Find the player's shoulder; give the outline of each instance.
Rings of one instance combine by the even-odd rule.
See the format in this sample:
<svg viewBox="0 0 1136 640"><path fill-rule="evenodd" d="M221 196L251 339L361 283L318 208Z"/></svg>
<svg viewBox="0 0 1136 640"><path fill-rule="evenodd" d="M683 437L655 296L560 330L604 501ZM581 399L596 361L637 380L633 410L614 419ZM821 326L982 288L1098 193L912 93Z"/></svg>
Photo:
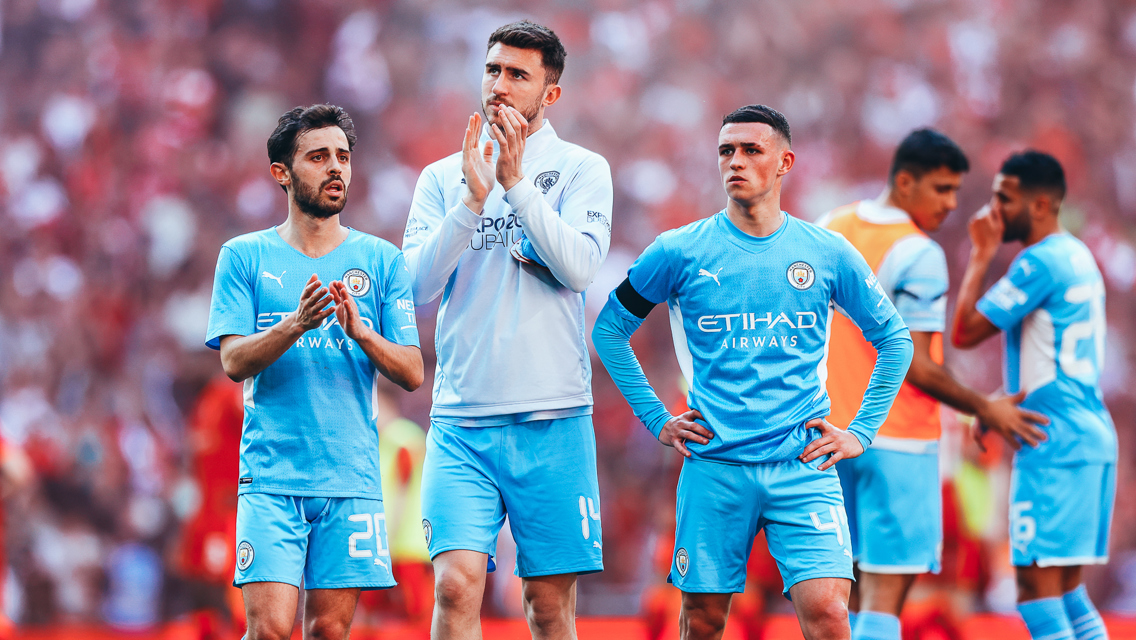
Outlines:
<svg viewBox="0 0 1136 640"><path fill-rule="evenodd" d="M243 256L253 253L271 244L273 240L273 236L279 237L276 231L276 227L269 228L247 233L236 236L223 243L222 248L226 248L235 252Z"/></svg>
<svg viewBox="0 0 1136 640"><path fill-rule="evenodd" d="M826 227L788 214L788 221L789 227L786 231L795 235L798 242L816 242L819 249L825 249L843 251L847 249L855 250L844 235Z"/></svg>
<svg viewBox="0 0 1136 640"><path fill-rule="evenodd" d="M851 203L837 207L824 213L814 221L814 225L824 228L829 228L834 222L843 221L856 214L861 201L856 201Z"/></svg>
<svg viewBox="0 0 1136 640"><path fill-rule="evenodd" d="M1023 249L1015 258L1011 269L1030 271L1035 270L1054 279L1077 279L1086 275L1100 274L1095 259L1090 249L1082 241L1068 233L1058 233L1050 236L1035 244Z"/></svg>
<svg viewBox="0 0 1136 640"><path fill-rule="evenodd" d="M425 167L421 173L422 177L433 177L442 179L456 171L460 173L461 169L462 153L459 151L444 157L429 164Z"/></svg>
<svg viewBox="0 0 1136 640"><path fill-rule="evenodd" d="M608 161L600 154L575 143L560 138L559 143L560 147L558 151L561 156L578 164L583 167L596 168L601 168L610 172L610 167Z"/></svg>
<svg viewBox="0 0 1136 640"><path fill-rule="evenodd" d="M723 211L712 215L663 232L658 236L657 241L666 248L685 247L695 244L709 236L719 232L717 217L725 215Z"/></svg>

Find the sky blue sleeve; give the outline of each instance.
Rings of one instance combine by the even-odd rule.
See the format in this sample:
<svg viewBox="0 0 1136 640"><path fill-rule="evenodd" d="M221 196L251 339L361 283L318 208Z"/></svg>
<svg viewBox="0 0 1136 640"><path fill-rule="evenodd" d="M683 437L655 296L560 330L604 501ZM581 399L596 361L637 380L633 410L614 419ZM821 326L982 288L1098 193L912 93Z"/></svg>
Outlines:
<svg viewBox="0 0 1136 640"><path fill-rule="evenodd" d="M908 327L911 331L930 332L941 332L945 330L946 298L949 287L949 279L945 255L940 247L936 244L928 242L923 248L914 255L894 286L894 305Z"/></svg>
<svg viewBox="0 0 1136 640"><path fill-rule="evenodd" d="M978 301L976 309L1002 331L1008 331L1021 322L1028 314L1041 305L1054 289L1055 280L1049 276L1048 269L1036 256L1023 252L1012 263L1007 273Z"/></svg>
<svg viewBox="0 0 1136 640"><path fill-rule="evenodd" d="M644 251L628 270L628 278L632 286L642 297L655 304L666 302L671 295L673 284L672 273L669 260L666 253L663 236L659 236Z"/></svg>
<svg viewBox="0 0 1136 640"><path fill-rule="evenodd" d="M613 290L595 322L592 337L596 351L612 379L637 416L657 439L665 423L672 417L649 383L629 343L631 335L644 322L625 308Z"/></svg>
<svg viewBox="0 0 1136 640"><path fill-rule="evenodd" d="M866 451L886 418L904 380L913 356L913 345L909 331L898 314L894 314L886 323L864 331L864 335L877 351L877 360L861 405L848 428L860 441Z"/></svg>
<svg viewBox="0 0 1136 640"><path fill-rule="evenodd" d="M379 302L381 310L381 335L391 342L405 346L420 346L416 322L411 278L402 252L391 249L396 252L388 267L385 286L382 292L382 298Z"/></svg>
<svg viewBox="0 0 1136 640"><path fill-rule="evenodd" d="M840 245L838 249L837 270L832 294L832 298L844 311L847 316L864 332L888 322L891 317L897 314L895 307L880 285L879 281L860 253L843 237L839 236Z"/></svg>
<svg viewBox="0 0 1136 640"><path fill-rule="evenodd" d="M206 345L210 348L220 350L220 338L227 335L247 336L256 332L256 318L253 297L253 279L247 271L247 265L232 247L225 245L221 248L216 269L207 328Z"/></svg>

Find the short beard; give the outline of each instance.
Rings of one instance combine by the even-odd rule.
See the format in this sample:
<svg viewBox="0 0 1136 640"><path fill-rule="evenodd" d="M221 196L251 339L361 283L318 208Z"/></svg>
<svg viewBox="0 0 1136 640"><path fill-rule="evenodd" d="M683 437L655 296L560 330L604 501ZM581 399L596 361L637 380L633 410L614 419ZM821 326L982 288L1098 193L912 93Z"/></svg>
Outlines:
<svg viewBox="0 0 1136 640"><path fill-rule="evenodd" d="M313 189L307 184L293 176L294 191L293 198L300 211L314 218L321 219L327 219L340 213L345 207L347 200L347 190L346 185L340 177L327 178L317 189ZM338 181L344 184L343 194L339 201L326 203L320 198L325 187L333 181Z"/></svg>
<svg viewBox="0 0 1136 640"><path fill-rule="evenodd" d="M539 98L527 109L514 107L519 111L524 119L531 125L533 124L539 113L541 104L541 99ZM487 101L483 101L483 113L486 123L490 123L492 119L489 113L489 108Z"/></svg>
<svg viewBox="0 0 1136 640"><path fill-rule="evenodd" d="M1017 218L1006 217L1004 220L1004 227L1002 239L1003 243L1018 241L1024 242L1028 238L1032 228L1031 221L1028 211L1022 211Z"/></svg>

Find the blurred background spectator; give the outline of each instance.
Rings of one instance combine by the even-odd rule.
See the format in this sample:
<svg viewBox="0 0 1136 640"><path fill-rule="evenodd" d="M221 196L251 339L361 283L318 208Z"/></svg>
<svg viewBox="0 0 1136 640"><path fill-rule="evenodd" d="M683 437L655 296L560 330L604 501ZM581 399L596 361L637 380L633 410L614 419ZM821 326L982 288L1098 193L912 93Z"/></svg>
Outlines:
<svg viewBox="0 0 1136 640"><path fill-rule="evenodd" d="M331 100L350 110L360 134L346 224L399 243L415 180L424 165L458 150L466 117L476 109L486 38L494 27L523 16L549 25L563 38L569 53L562 100L548 112L560 136L604 154L612 166L616 190L612 252L586 298L593 315L638 253L660 232L710 214L724 206L714 155L721 114L760 101L785 112L793 128L798 162L786 183L784 207L809 221L829 208L881 192L894 144L913 127L934 125L959 142L973 161L955 213L938 234L957 284L969 249L964 220L988 198L993 172L1010 151L1034 145L1063 161L1071 183L1063 221L1093 249L1108 286L1108 357L1103 386L1120 435L1119 482L1111 565L1088 571L1089 590L1104 609L1136 613L1136 499L1133 487L1136 338L1136 4L1109 1L805 0L797 2L709 0L490 2L478 7L441 1L219 0L3 0L0 9L0 415L3 439L27 453L37 481L7 499L5 612L20 624L101 621L132 630L209 606L224 612L230 549L212 540L228 531L224 485L237 456L227 417L203 425L200 412L230 413L216 353L203 346L213 267L222 241L284 220L286 199L268 175L265 143L279 115L292 106ZM662 580L653 555L670 534L676 456L642 429L596 361L594 387L607 570L580 580L579 613L633 615L643 611L643 595ZM965 450L959 426L943 462L949 497L948 571L932 584L959 612L1007 609L1014 598L1005 549L1006 457ZM632 341L652 380L679 398L678 371L664 314L654 314ZM1000 348L993 342L971 353L947 352L948 366L970 384L993 392L1000 384ZM426 426L431 389L397 397L393 413ZM432 306L421 308L420 325L428 371L433 371ZM418 468L410 453L392 471L408 492ZM1006 248L993 272L1000 273L1015 250ZM408 452L417 435L404 424Z"/></svg>

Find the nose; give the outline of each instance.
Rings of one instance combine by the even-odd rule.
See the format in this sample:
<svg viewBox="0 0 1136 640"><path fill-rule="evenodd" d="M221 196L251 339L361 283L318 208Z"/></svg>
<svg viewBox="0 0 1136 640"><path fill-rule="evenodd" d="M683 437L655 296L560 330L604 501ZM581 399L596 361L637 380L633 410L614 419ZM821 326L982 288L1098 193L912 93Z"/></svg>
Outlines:
<svg viewBox="0 0 1136 640"><path fill-rule="evenodd" d="M738 151L734 151L731 155L729 159L729 164L730 168L737 169L743 168L745 165L744 158L743 154Z"/></svg>
<svg viewBox="0 0 1136 640"><path fill-rule="evenodd" d="M948 197L947 202L947 208L948 212L956 209L958 205L957 204L957 193L951 192Z"/></svg>

